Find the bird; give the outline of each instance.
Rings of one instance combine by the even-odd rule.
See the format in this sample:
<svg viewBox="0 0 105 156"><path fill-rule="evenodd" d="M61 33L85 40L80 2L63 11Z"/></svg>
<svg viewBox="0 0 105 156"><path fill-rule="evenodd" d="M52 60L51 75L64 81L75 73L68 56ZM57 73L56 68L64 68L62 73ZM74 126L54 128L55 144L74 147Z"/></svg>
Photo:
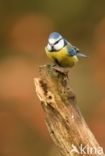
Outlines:
<svg viewBox="0 0 105 156"><path fill-rule="evenodd" d="M52 32L49 36L48 38L48 42L46 46L45 45L45 50L48 57L50 59L57 65L64 68L69 67L73 67L78 61L80 56L81 57L85 58L88 57L84 54L82 54L78 48L74 46L63 37L60 33L56 32Z"/></svg>

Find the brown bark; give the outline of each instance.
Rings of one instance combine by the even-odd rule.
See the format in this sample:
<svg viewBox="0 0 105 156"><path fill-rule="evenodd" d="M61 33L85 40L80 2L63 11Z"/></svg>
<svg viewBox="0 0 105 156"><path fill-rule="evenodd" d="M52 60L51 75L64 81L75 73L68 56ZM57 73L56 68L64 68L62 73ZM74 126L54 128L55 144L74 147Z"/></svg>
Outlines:
<svg viewBox="0 0 105 156"><path fill-rule="evenodd" d="M47 127L51 137L55 143L58 147L62 155L64 156L85 155L91 155L90 151L87 151L88 149L87 148L89 147L89 150L91 149L93 150L92 155L96 155L105 156L100 149L100 147L94 136L88 127L77 105L76 104L76 97L74 93L72 92L71 87L70 87L68 82L70 81L66 72L58 70L59 69L54 68L50 65L48 65L40 67L40 74L39 78L35 78L34 81L36 88L36 92L41 102L42 107L45 112L46 116L46 121ZM83 147L88 147L84 149L86 153L81 153L80 149L81 145ZM75 150L73 153L73 149L76 147L77 153Z"/></svg>

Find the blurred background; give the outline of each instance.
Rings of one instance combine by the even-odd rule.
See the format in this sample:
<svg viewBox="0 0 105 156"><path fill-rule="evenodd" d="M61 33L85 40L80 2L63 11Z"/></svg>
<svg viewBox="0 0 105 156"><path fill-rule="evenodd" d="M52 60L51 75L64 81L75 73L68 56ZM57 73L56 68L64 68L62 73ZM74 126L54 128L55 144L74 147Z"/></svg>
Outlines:
<svg viewBox="0 0 105 156"><path fill-rule="evenodd" d="M77 95L78 104L89 126L102 147L105 148L105 76L105 0L75 0L49 0L32 0L28 1L24 0L0 0L0 156L53 156L59 155L58 151L50 138L44 122L44 114L40 105L40 103L35 93L35 89L33 81L33 78L38 76L38 66L49 63L50 61L46 56L44 48L47 43L48 34L54 31L59 32L73 44L79 48L83 52L88 55L88 59L80 61L74 68L70 70L70 83L74 91Z"/></svg>

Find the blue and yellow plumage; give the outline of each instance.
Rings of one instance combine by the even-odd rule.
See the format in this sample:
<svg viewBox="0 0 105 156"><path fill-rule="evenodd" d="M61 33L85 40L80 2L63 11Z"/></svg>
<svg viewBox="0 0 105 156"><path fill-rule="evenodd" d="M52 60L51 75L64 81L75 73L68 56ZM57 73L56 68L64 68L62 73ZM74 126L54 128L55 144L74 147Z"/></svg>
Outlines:
<svg viewBox="0 0 105 156"><path fill-rule="evenodd" d="M58 33L56 32L54 32L50 34L48 39L48 43L46 47L45 48L46 53L49 58L55 63L62 67L71 67L75 65L78 61L78 57L81 56L81 57L85 57L87 56L79 52L79 49L75 47L71 44Z"/></svg>

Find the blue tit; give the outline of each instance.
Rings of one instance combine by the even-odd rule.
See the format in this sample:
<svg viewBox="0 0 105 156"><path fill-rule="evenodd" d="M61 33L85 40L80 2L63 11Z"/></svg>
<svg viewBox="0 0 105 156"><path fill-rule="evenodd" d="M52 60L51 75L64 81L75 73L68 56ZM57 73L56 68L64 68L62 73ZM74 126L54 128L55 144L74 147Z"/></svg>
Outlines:
<svg viewBox="0 0 105 156"><path fill-rule="evenodd" d="M74 46L70 43L64 38L63 37L62 35L56 32L54 32L50 34L48 38L48 43L46 47L45 48L46 53L47 55L53 62L62 67L71 67L75 65L78 61L79 59L77 58L82 57L87 57L87 56L81 53L80 53L79 49Z"/></svg>

